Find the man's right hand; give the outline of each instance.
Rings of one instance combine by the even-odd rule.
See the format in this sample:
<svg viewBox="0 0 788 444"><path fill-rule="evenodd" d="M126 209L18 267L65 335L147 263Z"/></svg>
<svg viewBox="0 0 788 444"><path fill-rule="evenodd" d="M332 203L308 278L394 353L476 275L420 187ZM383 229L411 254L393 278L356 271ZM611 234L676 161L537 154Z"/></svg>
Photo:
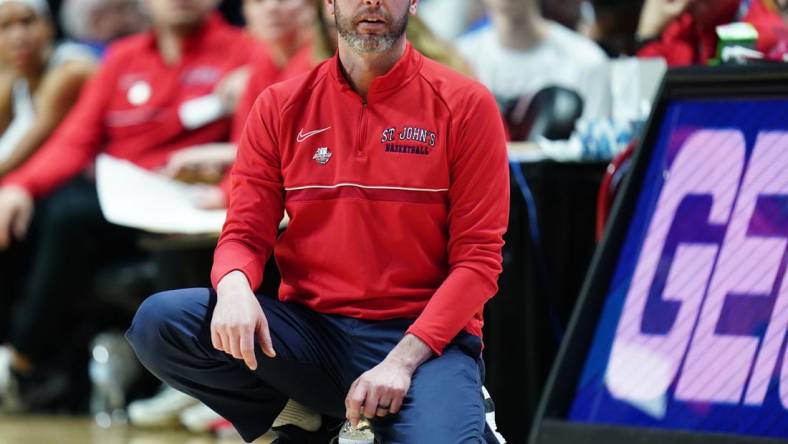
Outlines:
<svg viewBox="0 0 788 444"><path fill-rule="evenodd" d="M271 358L275 356L267 320L259 303L251 288L246 276L241 271L233 271L222 278L217 285L217 303L213 313L211 324L211 337L214 348L229 354L238 359L242 359L250 370L254 370L258 367L254 351L255 337L259 340L263 352Z"/></svg>
<svg viewBox="0 0 788 444"><path fill-rule="evenodd" d="M0 251L7 249L11 243L13 238L22 239L25 237L33 215L34 202L32 197L27 191L20 187L16 186L7 186L0 189Z"/></svg>

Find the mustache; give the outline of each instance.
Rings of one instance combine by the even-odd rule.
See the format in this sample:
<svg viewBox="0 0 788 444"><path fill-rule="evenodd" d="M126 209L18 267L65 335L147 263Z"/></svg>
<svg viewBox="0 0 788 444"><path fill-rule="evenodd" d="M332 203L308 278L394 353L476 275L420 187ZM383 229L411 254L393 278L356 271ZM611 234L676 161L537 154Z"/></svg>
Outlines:
<svg viewBox="0 0 788 444"><path fill-rule="evenodd" d="M373 16L379 16L383 18L387 23L391 22L392 18L391 14L390 14L379 6L377 7L366 7L362 10L357 12L353 17L353 21L357 22L361 21L363 17L372 15Z"/></svg>

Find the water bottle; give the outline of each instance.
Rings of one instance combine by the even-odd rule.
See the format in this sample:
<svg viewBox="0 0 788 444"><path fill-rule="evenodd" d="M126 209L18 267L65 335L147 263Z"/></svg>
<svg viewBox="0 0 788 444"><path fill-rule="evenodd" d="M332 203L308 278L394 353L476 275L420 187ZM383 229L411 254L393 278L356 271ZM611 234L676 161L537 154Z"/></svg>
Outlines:
<svg viewBox="0 0 788 444"><path fill-rule="evenodd" d="M92 358L89 364L89 375L93 386L90 403L90 409L96 423L99 427L106 428L114 424L126 424L125 399L126 391L134 380L139 371L139 365L129 345L122 335L118 333L102 333L95 338L92 344Z"/></svg>
<svg viewBox="0 0 788 444"><path fill-rule="evenodd" d="M362 417L355 428L353 427L350 421L346 421L339 433L338 437L337 444L375 444L375 436L370 421L367 419Z"/></svg>

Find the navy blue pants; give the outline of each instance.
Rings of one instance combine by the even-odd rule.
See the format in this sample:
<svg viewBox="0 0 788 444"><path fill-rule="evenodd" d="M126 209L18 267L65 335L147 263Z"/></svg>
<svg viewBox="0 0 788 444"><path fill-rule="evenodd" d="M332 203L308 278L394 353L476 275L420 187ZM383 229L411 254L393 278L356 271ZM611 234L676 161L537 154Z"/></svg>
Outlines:
<svg viewBox="0 0 788 444"><path fill-rule="evenodd" d="M265 433L289 398L325 415L340 418L345 416L344 400L351 384L360 374L378 364L399 341L412 320L370 321L317 313L297 304L286 303L264 296L257 296L268 321L276 357L269 358L256 346L257 371L250 371L243 362L213 348L210 337L210 318L216 302L215 292L207 289L188 289L160 293L148 298L140 307L126 335L142 363L155 375L177 389L193 396L233 423L244 439L250 441ZM413 375L410 389L399 413L374 421L375 431L384 443L421 444L481 443L486 420L481 389L484 367L480 357L481 341L477 336L461 333L445 350L444 354L422 364Z"/></svg>

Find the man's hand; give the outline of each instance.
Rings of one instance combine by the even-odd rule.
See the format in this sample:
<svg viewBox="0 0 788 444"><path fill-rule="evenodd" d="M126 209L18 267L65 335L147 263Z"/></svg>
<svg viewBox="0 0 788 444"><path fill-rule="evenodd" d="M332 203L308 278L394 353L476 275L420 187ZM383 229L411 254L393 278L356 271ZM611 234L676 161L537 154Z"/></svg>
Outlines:
<svg viewBox="0 0 788 444"><path fill-rule="evenodd" d="M228 208L224 192L220 187L212 185L195 184L191 186L190 192L192 201L198 208L206 210L215 210Z"/></svg>
<svg viewBox="0 0 788 444"><path fill-rule="evenodd" d="M391 414L397 414L410 387L412 372L402 364L385 360L379 364L361 375L352 385L345 401L347 418L355 427L361 418L361 414L368 418L378 416L382 417Z"/></svg>
<svg viewBox="0 0 788 444"><path fill-rule="evenodd" d="M166 166L160 172L169 177L187 182L202 182L213 183L221 180L224 171L232 165L236 158L237 148L235 144L227 143L211 143L191 147L180 150L171 155Z"/></svg>
<svg viewBox="0 0 788 444"><path fill-rule="evenodd" d="M214 92L221 100L226 110L235 111L241 97L244 93L252 70L247 66L243 66L229 73L217 83Z"/></svg>
<svg viewBox="0 0 788 444"><path fill-rule="evenodd" d="M213 313L211 324L211 338L214 348L227 353L238 359L242 359L250 370L254 370L258 367L254 351L254 342L257 337L264 353L271 358L276 357L274 351L266 317L244 274L239 271L233 271L222 278L217 287L217 303Z"/></svg>
<svg viewBox="0 0 788 444"><path fill-rule="evenodd" d="M20 187L14 186L0 188L0 251L7 249L11 242L12 238L21 239L25 237L33 215L34 202L32 197L27 191Z"/></svg>
<svg viewBox="0 0 788 444"><path fill-rule="evenodd" d="M398 413L410 386L412 376L416 369L432 355L432 351L427 345L414 335L407 334L389 353L384 361L361 375L352 384L345 401L347 418L355 428L362 414L367 418L380 417Z"/></svg>
<svg viewBox="0 0 788 444"><path fill-rule="evenodd" d="M668 24L682 14L694 0L646 0L642 9L639 23L637 31L637 37L641 39L646 39L659 36Z"/></svg>

